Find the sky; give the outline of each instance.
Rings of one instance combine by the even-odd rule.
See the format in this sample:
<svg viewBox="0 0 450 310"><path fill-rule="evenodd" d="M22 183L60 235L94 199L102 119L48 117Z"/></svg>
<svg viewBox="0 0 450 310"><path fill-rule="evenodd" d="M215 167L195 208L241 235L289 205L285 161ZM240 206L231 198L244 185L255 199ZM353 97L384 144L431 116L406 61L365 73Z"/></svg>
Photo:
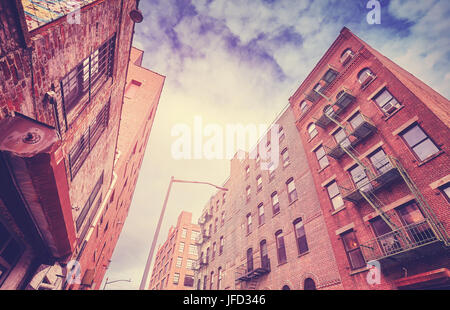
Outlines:
<svg viewBox="0 0 450 310"><path fill-rule="evenodd" d="M172 135L173 127L182 123L193 129L195 117L201 118L203 125L251 124L268 126L287 104L288 100L345 26L363 40L445 96L450 99L450 18L450 0L380 0L380 24L368 24L366 16L374 7L367 8L368 0L198 0L144 0L138 5L144 16L144 21L136 25L133 45L144 51L143 66L164 75L166 79L129 213L102 285L107 281L127 280L106 285L106 289L138 289L140 284L151 243L171 176L181 179L205 181L222 186L229 173L229 159L173 159L171 147L177 137ZM165 242L170 225L175 225L181 210L192 212L195 223L215 189L206 185L174 184L157 244Z"/></svg>

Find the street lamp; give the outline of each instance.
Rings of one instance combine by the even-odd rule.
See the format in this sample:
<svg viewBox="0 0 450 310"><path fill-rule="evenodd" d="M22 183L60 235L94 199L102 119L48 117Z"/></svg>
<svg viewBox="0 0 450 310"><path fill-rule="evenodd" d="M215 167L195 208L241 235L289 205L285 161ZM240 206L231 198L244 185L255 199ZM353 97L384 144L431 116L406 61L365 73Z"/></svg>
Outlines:
<svg viewBox="0 0 450 310"><path fill-rule="evenodd" d="M175 179L172 175L171 177L169 185L165 198L155 233L151 246L149 254L140 286L139 290L144 290L147 281L148 275L150 268L151 262L156 244L160 230L165 211L167 204L171 188L173 183L183 183L202 184L209 185L214 187L220 190L227 191L229 189L222 187L218 186L208 182L183 180Z"/></svg>
<svg viewBox="0 0 450 310"><path fill-rule="evenodd" d="M127 280L116 280L108 282L108 278L109 279L107 276L103 289L104 291L105 289L107 284L109 284L122 281L129 282L131 282L131 279Z"/></svg>

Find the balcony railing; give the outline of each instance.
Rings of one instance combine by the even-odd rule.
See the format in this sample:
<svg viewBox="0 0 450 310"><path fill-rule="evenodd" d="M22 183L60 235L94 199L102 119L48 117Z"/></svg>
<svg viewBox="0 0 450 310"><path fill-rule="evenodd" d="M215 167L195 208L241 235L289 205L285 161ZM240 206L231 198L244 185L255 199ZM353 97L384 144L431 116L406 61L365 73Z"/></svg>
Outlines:
<svg viewBox="0 0 450 310"><path fill-rule="evenodd" d="M331 121L329 116L335 119L339 114L341 114L344 109L356 99L348 90L343 90L342 94L340 95L332 105L327 105L325 106L321 115L316 121L315 124L321 128L325 128Z"/></svg>
<svg viewBox="0 0 450 310"><path fill-rule="evenodd" d="M407 252L439 241L432 229L428 219L426 219L420 223L416 223L401 227L386 234L379 236L376 238L360 245L364 258L368 262L374 260L382 260L386 258L396 256L396 258L402 257L407 258L408 254Z"/></svg>
<svg viewBox="0 0 450 310"><path fill-rule="evenodd" d="M372 172L373 176L372 177L366 176L366 181L361 181L354 185L347 184L341 185L339 187L342 193L342 198L357 204L364 198L361 192L367 193L370 192L375 192L380 190L387 185L401 177L398 166L399 164L398 160L390 156L387 156L381 160L377 162Z"/></svg>
<svg viewBox="0 0 450 310"><path fill-rule="evenodd" d="M268 273L270 273L271 269L270 263L270 259L266 256L260 257L256 256L249 267L248 263L239 266L236 270L235 275L235 281L238 282L242 281L246 282L256 278L258 278Z"/></svg>

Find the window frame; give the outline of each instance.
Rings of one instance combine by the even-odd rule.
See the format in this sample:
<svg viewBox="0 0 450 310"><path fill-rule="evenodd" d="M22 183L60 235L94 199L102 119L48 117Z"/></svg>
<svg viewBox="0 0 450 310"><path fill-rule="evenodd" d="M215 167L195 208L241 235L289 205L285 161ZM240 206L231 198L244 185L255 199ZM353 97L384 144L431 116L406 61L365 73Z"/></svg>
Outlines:
<svg viewBox="0 0 450 310"><path fill-rule="evenodd" d="M297 246L299 256L309 252L309 248L306 235L306 232L303 220L301 216L293 221L294 230ZM299 231L301 231L303 235L299 235ZM302 248L302 245L306 247L307 248ZM296 226L300 224L300 228Z"/></svg>
<svg viewBox="0 0 450 310"><path fill-rule="evenodd" d="M276 244L278 263L278 265L281 265L287 262L287 257L286 248L284 240L283 232L280 228L275 234Z"/></svg>
<svg viewBox="0 0 450 310"><path fill-rule="evenodd" d="M406 128L406 129L399 133L399 135L409 150L419 162L424 162L440 153L441 149L438 144L435 143L435 142L422 127L419 123L415 122ZM437 150L437 151L429 155L425 158L421 159L414 149L416 147L428 140ZM425 137L425 138L420 140L420 141L415 143L413 146L409 144L404 136L405 134L409 132L414 128L417 127L422 133Z"/></svg>

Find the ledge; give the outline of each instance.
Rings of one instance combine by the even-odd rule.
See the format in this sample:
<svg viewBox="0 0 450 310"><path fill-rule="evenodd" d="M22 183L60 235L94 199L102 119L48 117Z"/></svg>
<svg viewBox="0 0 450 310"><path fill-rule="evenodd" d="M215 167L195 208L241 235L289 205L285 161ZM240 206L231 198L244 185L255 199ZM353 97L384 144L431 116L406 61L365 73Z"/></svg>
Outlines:
<svg viewBox="0 0 450 310"><path fill-rule="evenodd" d="M356 269L351 271L349 274L352 275L358 274L364 272L369 271L369 268L365 267L361 267L363 268Z"/></svg>

